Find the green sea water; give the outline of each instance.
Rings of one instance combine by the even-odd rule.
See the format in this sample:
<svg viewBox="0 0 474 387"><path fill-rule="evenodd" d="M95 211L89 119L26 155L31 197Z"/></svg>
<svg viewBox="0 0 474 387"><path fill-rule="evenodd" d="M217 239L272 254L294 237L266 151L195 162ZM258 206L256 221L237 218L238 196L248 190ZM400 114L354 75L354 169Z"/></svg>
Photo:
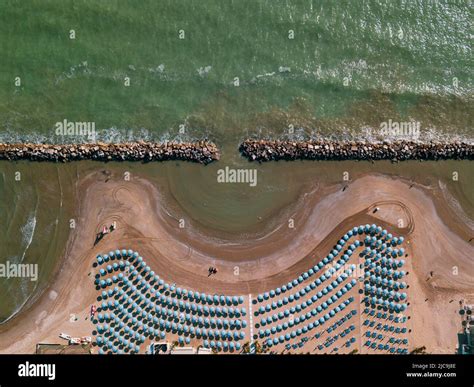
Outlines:
<svg viewBox="0 0 474 387"><path fill-rule="evenodd" d="M467 1L366 1L188 0L98 1L42 0L14 1L5 0L0 3L0 142L33 141L61 142L90 141L83 136L60 136L55 133L55 123L63 120L95 123L98 141L113 141L211 138L223 149L221 161L207 166L171 162L159 164L78 162L65 165L0 162L0 264L8 261L40 264L39 281L0 279L0 323L16 313L28 299L45 288L63 256L65 244L72 231L69 222L77 216L75 182L94 170L108 169L117 174L127 171L154 181L179 215L191 220L193 225L231 240L259 231L262 224L291 206L312 183L337 184L345 170L353 176L370 172L396 175L435 187L442 180L469 216L474 219L474 175L471 162L403 163L309 162L250 164L237 153L238 141L248 136L303 138L313 136L373 139L382 121L419 120L422 139L457 138L472 139L473 104L472 47L472 4ZM258 168L258 187L217 183L216 171L226 166ZM452 172L459 171L459 183L453 183Z"/></svg>
<svg viewBox="0 0 474 387"><path fill-rule="evenodd" d="M469 1L395 0L342 0L338 1L296 0L182 0L104 1L36 0L20 1L4 0L0 7L0 140L30 139L58 142L88 140L83 138L57 137L54 131L55 123L62 120L95 122L99 139L109 141L142 138L164 139L208 137L222 143L255 134L279 135L292 124L300 135L337 135L367 127L378 127L381 121L413 118L419 121L427 137L444 133L469 135L472 124L473 81L472 74L472 9ZM185 134L179 132L179 125L185 125Z"/></svg>

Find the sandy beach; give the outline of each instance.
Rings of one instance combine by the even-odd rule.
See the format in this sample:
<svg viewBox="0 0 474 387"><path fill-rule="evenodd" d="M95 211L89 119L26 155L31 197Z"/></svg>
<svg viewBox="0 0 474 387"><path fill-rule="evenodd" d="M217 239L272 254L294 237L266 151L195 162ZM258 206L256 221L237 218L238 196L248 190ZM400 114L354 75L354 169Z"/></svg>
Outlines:
<svg viewBox="0 0 474 387"><path fill-rule="evenodd" d="M409 283L410 349L425 346L428 353L454 353L460 321L458 313L460 299L474 303L474 246L469 241L473 231L447 202L442 193L398 179L379 175L368 175L350 182L344 190L339 186L315 186L286 211L271 220L262 220L273 227L267 227L264 235L248 235L242 240L222 240L193 227L192 221L184 220L184 226L167 212L158 189L146 179L137 177L125 182L121 176L106 176L98 170L77 183L77 205L79 216L76 227L71 233L64 256L49 287L13 319L0 327L0 353L33 353L37 343L66 343L57 336L63 331L75 337L90 336L94 327L88 318L91 305L97 302L97 292L93 284L95 269L92 265L97 254L124 248L139 251L152 269L168 282L203 292L249 296L274 288L293 279L323 258L346 231L355 226L375 223L398 235L403 235L407 240ZM117 223L117 229L94 246L95 237L103 226ZM209 265L220 269L216 275L208 277ZM294 227L289 227L290 218ZM373 213L375 206L380 210Z"/></svg>

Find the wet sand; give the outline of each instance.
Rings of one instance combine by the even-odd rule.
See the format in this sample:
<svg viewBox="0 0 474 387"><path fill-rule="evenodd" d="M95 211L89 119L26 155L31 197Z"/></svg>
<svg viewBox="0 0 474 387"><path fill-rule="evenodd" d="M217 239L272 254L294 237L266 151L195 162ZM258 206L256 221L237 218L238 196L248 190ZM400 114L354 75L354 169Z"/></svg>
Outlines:
<svg viewBox="0 0 474 387"><path fill-rule="evenodd" d="M97 254L123 248L138 250L154 271L167 281L202 292L247 295L270 289L287 282L322 259L347 229L360 224L377 223L393 232L407 237L412 263L410 302L411 326L410 349L425 345L429 353L453 353L460 320L456 313L459 300L463 298L474 302L474 246L466 241L473 230L462 224L448 205L437 195L420 186L402 180L379 175L368 175L350 182L344 191L339 184L331 186L315 186L269 223L261 225L266 232L247 236L241 240L220 239L198 230L185 220L184 228L180 228L178 221L165 210L160 193L152 183L137 176L125 182L121 176L105 176L100 172L93 172L77 184L79 220L76 229L71 232L65 255L50 285L38 299L0 329L0 353L32 353L37 343L62 343L58 333L65 332L73 336L90 336L94 326L87 319L91 304L96 302L97 293L93 284L93 261ZM95 235L102 227L116 221L118 229L94 246ZM216 266L219 270L217 275L208 278L208 266ZM290 218L294 220L294 228L288 228ZM374 214L372 209L378 206L381 210ZM453 274L453 266L457 266L457 275Z"/></svg>

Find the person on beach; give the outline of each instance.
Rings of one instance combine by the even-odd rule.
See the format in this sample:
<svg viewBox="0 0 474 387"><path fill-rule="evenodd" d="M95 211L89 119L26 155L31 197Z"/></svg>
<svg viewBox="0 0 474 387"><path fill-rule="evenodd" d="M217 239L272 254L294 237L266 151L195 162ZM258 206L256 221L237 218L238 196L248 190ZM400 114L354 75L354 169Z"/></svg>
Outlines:
<svg viewBox="0 0 474 387"><path fill-rule="evenodd" d="M96 238L94 242L94 246L99 242L101 241L104 236L103 232L101 231L96 234Z"/></svg>
<svg viewBox="0 0 474 387"><path fill-rule="evenodd" d="M208 276L209 277L213 274L217 274L217 268L213 267L209 267L208 272L209 273Z"/></svg>
<svg viewBox="0 0 474 387"><path fill-rule="evenodd" d="M110 227L110 228L104 225L102 229L103 230L96 234L96 238L94 244L95 245L102 240L105 235L111 232L115 229L115 225L113 223Z"/></svg>

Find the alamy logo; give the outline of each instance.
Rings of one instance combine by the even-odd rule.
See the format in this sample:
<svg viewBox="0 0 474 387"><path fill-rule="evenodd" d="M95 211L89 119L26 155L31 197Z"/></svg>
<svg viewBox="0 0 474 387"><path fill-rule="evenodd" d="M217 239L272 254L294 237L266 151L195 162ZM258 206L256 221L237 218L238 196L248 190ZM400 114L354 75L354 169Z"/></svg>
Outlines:
<svg viewBox="0 0 474 387"><path fill-rule="evenodd" d="M243 183L248 184L252 187L255 187L257 183L257 169L236 169L230 168L226 165L225 169L219 169L217 172L217 183Z"/></svg>
<svg viewBox="0 0 474 387"><path fill-rule="evenodd" d="M18 369L18 377L46 377L50 380L55 380L55 364L30 364L27 360L27 362L23 364L19 364Z"/></svg>
<svg viewBox="0 0 474 387"><path fill-rule="evenodd" d="M0 278L8 278L6 279L15 278L30 278L31 281L37 281L38 277L38 264L20 264L12 263L8 261L5 263L0 264Z"/></svg>
<svg viewBox="0 0 474 387"><path fill-rule="evenodd" d="M400 122L389 119L388 122L382 122L380 125L380 134L384 136L402 136L406 137L408 136L414 138L418 138L420 134L420 121L408 121Z"/></svg>
<svg viewBox="0 0 474 387"><path fill-rule="evenodd" d="M86 136L90 140L95 140L96 136L95 122L75 122L65 119L62 121L56 122L55 127L55 131L56 135L61 136Z"/></svg>

